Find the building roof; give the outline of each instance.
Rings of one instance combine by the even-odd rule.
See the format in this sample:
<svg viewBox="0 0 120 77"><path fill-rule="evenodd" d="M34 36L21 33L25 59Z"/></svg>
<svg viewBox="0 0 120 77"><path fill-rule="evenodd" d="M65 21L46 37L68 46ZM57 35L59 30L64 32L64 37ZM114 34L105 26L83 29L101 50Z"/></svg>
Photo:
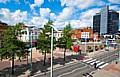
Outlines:
<svg viewBox="0 0 120 77"><path fill-rule="evenodd" d="M5 23L1 21L0 20L0 25L4 25L7 26L9 25Z"/></svg>

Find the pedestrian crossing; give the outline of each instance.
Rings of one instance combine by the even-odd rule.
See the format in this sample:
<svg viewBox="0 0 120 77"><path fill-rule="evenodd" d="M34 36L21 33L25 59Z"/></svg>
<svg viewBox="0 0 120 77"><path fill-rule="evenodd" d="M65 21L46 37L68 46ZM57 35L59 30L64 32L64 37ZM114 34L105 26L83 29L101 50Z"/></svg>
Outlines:
<svg viewBox="0 0 120 77"><path fill-rule="evenodd" d="M103 68L109 64L109 63L104 62L94 58L90 58L82 61L84 62L84 63L92 65L92 66L95 65L96 62L96 67L101 69L102 68Z"/></svg>

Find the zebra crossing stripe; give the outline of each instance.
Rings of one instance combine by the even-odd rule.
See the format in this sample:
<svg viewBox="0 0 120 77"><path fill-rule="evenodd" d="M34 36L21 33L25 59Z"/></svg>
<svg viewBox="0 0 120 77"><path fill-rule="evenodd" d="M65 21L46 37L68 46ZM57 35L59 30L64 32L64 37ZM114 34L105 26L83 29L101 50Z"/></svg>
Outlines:
<svg viewBox="0 0 120 77"><path fill-rule="evenodd" d="M106 62L101 62L97 64L96 67L98 67Z"/></svg>
<svg viewBox="0 0 120 77"><path fill-rule="evenodd" d="M94 63L99 63L101 61L95 61L91 63L90 64L90 65L94 65Z"/></svg>
<svg viewBox="0 0 120 77"><path fill-rule="evenodd" d="M93 63L97 63L96 67L101 68L102 68L108 65L110 63L106 63L93 58L90 58L83 61L84 62L88 64L93 65L95 64Z"/></svg>
<svg viewBox="0 0 120 77"><path fill-rule="evenodd" d="M95 60L97 59L92 59L94 60L91 60L85 63L89 63L97 61Z"/></svg>
<svg viewBox="0 0 120 77"><path fill-rule="evenodd" d="M98 67L101 68L102 68L108 65L110 63L106 63L100 66Z"/></svg>
<svg viewBox="0 0 120 77"><path fill-rule="evenodd" d="M85 60L82 62L86 62L92 60L92 58L90 58Z"/></svg>

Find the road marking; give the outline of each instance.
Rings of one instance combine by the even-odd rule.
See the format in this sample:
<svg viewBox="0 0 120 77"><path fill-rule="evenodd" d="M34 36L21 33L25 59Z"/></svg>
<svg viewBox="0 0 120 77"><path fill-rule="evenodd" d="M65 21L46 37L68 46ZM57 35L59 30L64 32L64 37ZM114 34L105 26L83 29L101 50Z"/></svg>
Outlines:
<svg viewBox="0 0 120 77"><path fill-rule="evenodd" d="M116 54L117 51L113 53L113 51L108 52L110 53L112 54L110 54L104 58L100 59L101 60L103 60L112 56L115 54ZM73 62L74 63L71 63L68 65L55 69L54 71L58 69L60 69L68 66L68 67L72 65L77 64ZM104 61L105 64L98 67L102 68L108 65L110 63L105 63ZM40 75L44 75L44 73L39 73L41 74L37 74L33 76L30 77L35 77ZM90 60L90 59L93 60L90 58L85 60L82 62L86 62ZM98 61L100 60L97 61L95 62L102 63ZM47 73L46 71L46 74L50 72L49 70ZM102 55L105 56L107 54ZM78 69L80 69L79 67ZM77 69L76 68L76 70L77 70ZM74 70L73 71L74 73Z"/></svg>
<svg viewBox="0 0 120 77"><path fill-rule="evenodd" d="M94 65L94 63L99 63L100 61L98 59L98 61L90 63L92 65Z"/></svg>
<svg viewBox="0 0 120 77"><path fill-rule="evenodd" d="M90 63L96 61L98 59L94 59L92 60L91 60L85 63Z"/></svg>
<svg viewBox="0 0 120 77"><path fill-rule="evenodd" d="M86 62L93 59L91 58L87 59L82 61L85 62Z"/></svg>
<svg viewBox="0 0 120 77"><path fill-rule="evenodd" d="M89 67L87 66L83 66L85 67L77 68L69 72L61 74L62 75L60 75L56 77L61 77L68 74L72 73L80 69L82 69L86 67Z"/></svg>
<svg viewBox="0 0 120 77"><path fill-rule="evenodd" d="M84 61L84 62L91 65L94 65L94 63L97 63L96 67L101 68L102 68L108 65L109 63L104 62L93 58L94 59L90 58ZM106 57L105 56L105 58L106 58ZM107 58L108 58L108 57L107 56Z"/></svg>
<svg viewBox="0 0 120 77"><path fill-rule="evenodd" d="M75 62L71 63L68 65L63 66L52 70L54 71L60 69L62 69L66 67L70 67L69 66L77 64L78 63L73 63ZM30 77L35 77L40 75L44 75L45 73L40 73L38 74L37 74L33 76ZM47 74L51 72L49 71L47 72L46 73ZM80 63L82 64L81 61Z"/></svg>
<svg viewBox="0 0 120 77"><path fill-rule="evenodd" d="M109 64L110 63L107 63L103 65L98 68L103 68Z"/></svg>
<svg viewBox="0 0 120 77"><path fill-rule="evenodd" d="M106 62L101 62L97 64L96 67L97 67L105 63Z"/></svg>

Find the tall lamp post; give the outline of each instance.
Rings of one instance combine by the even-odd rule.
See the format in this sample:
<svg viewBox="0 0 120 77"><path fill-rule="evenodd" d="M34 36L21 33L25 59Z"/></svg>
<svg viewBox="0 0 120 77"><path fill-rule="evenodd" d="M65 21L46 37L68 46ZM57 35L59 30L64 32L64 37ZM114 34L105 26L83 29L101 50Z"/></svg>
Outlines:
<svg viewBox="0 0 120 77"><path fill-rule="evenodd" d="M118 42L118 60L120 63L120 47L119 49L120 45Z"/></svg>
<svg viewBox="0 0 120 77"><path fill-rule="evenodd" d="M119 43L120 38L119 40L117 36L117 40L118 50L118 62L120 62L120 41Z"/></svg>
<svg viewBox="0 0 120 77"><path fill-rule="evenodd" d="M30 26L28 27L29 31L29 35L30 47L31 48L30 51L30 72L32 72L32 33L31 28L34 28L34 26Z"/></svg>
<svg viewBox="0 0 120 77"><path fill-rule="evenodd" d="M87 53L87 47L86 49L87 45L86 47L87 39L86 37L85 40L85 53Z"/></svg>
<svg viewBox="0 0 120 77"><path fill-rule="evenodd" d="M94 53L95 51L95 43L96 35L94 33Z"/></svg>
<svg viewBox="0 0 120 77"><path fill-rule="evenodd" d="M50 74L51 72L51 77L53 77L53 35L54 37L53 33L54 35L54 30L58 32L58 30L52 25L49 26L52 28L51 33L51 67Z"/></svg>

